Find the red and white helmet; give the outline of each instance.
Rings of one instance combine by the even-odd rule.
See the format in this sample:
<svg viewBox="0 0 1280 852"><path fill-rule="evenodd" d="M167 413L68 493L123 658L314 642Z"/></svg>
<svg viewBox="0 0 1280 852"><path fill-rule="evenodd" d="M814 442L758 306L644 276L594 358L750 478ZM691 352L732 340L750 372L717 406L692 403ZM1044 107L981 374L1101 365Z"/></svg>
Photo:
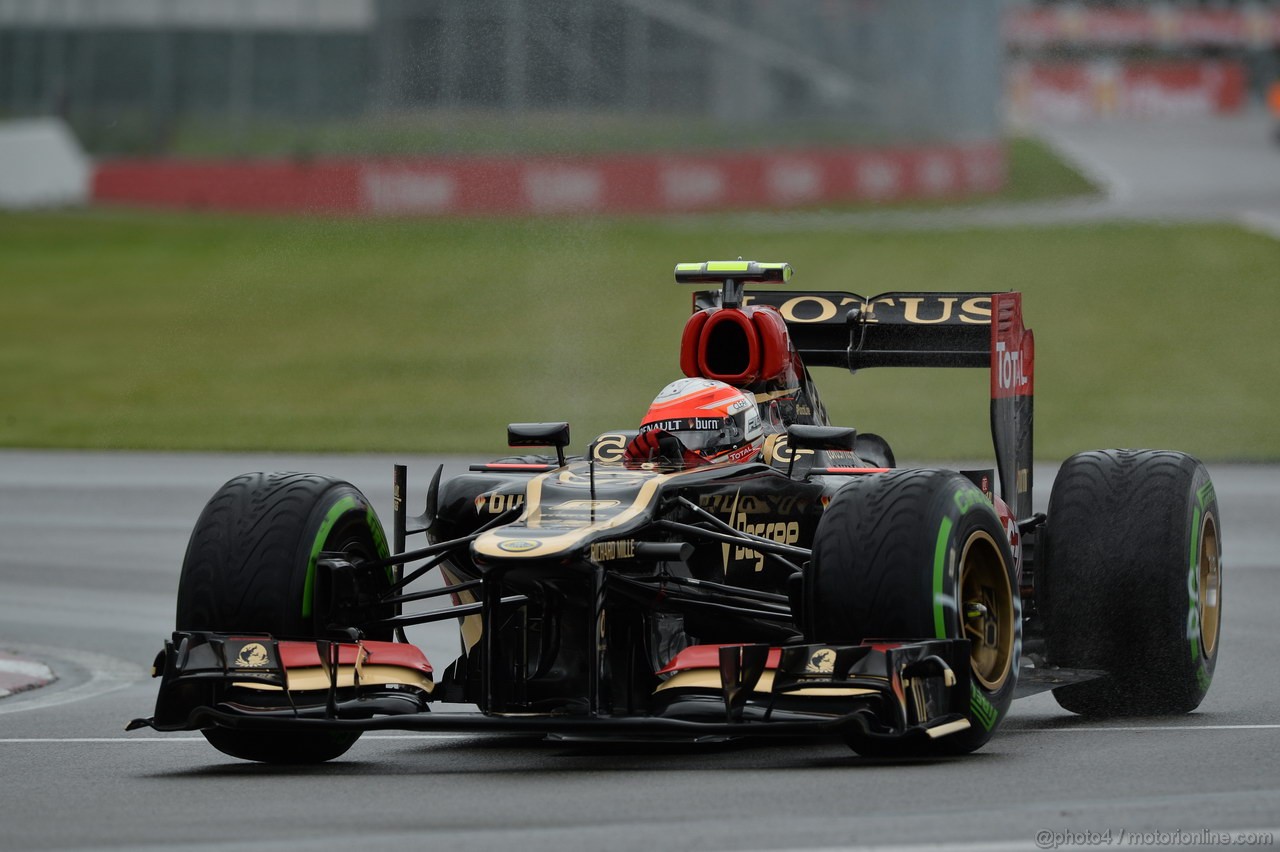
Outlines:
<svg viewBox="0 0 1280 852"><path fill-rule="evenodd" d="M723 382L699 378L683 378L668 385L658 394L641 422L638 436L627 446L626 459L632 463L661 460L690 466L720 462L738 462L750 460L761 451L765 439L758 407L750 395Z"/></svg>

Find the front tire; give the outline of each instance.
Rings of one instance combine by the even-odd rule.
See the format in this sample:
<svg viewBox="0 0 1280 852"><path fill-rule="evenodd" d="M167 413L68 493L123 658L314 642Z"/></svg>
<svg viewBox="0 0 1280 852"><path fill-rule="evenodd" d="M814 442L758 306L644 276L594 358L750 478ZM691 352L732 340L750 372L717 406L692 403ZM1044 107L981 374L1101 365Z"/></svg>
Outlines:
<svg viewBox="0 0 1280 852"><path fill-rule="evenodd" d="M278 638L315 639L324 635L327 624L315 605L316 563L320 551L341 551L370 560L389 555L381 524L365 496L351 484L325 476L301 473L251 473L230 480L209 500L194 527L183 562L176 612L176 629L233 633L269 633ZM216 749L235 757L271 763L310 763L328 761L346 752L359 737L359 732L260 732L215 728L202 732ZM389 630L370 638L390 639Z"/></svg>
<svg viewBox="0 0 1280 852"><path fill-rule="evenodd" d="M870 639L968 638L971 642L971 700L967 714L971 728L927 743L915 751L933 754L962 754L985 745L1009 709L1017 679L1022 625L1014 562L1007 537L990 501L969 480L954 472L935 470L902 470L856 478L834 496L815 533L813 554L804 582L804 628L809 641L836 644L858 643ZM849 744L861 754L879 756L893 752L893 746L855 739Z"/></svg>
<svg viewBox="0 0 1280 852"><path fill-rule="evenodd" d="M1180 714L1196 709L1208 691L1217 661L1221 622L1221 552L1219 512L1211 480L1202 462L1184 453L1148 450L1105 450L1078 454L1065 461L1053 485L1044 537L1044 566L1036 575L1038 605L1044 619L1046 651L1049 662L1063 667L1106 670L1108 677L1056 689L1053 696L1065 710L1096 717Z"/></svg>

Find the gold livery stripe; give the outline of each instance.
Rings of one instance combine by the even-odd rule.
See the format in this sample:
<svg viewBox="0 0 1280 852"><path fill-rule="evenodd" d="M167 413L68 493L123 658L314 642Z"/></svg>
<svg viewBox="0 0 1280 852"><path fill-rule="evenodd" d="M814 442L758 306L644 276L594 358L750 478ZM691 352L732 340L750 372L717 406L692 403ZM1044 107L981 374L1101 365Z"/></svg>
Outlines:
<svg viewBox="0 0 1280 852"><path fill-rule="evenodd" d="M479 614L462 617L460 631L465 650L469 652L481 639L483 632L483 619ZM460 604L477 603L477 597L469 589L454 593ZM460 585L462 581L451 571L442 565L441 572L447 585L452 586Z"/></svg>
<svg viewBox="0 0 1280 852"><path fill-rule="evenodd" d="M968 719L958 719L960 720L924 729L930 738L937 738L969 729L971 725Z"/></svg>
<svg viewBox="0 0 1280 852"><path fill-rule="evenodd" d="M694 688L721 691L722 685L719 671L711 669L688 669L680 672L668 679L657 688L656 692L676 688ZM787 695L814 696L852 696L877 694L877 690L866 688L844 687L812 687L788 692ZM753 691L763 693L773 691L774 671L765 670Z"/></svg>
<svg viewBox="0 0 1280 852"><path fill-rule="evenodd" d="M793 396L799 393L801 387L797 386L792 388L786 388L781 390L770 392L763 392L754 394L755 402L761 403Z"/></svg>
<svg viewBox="0 0 1280 852"><path fill-rule="evenodd" d="M397 684L418 687L430 693L434 687L432 679L425 673L397 666L365 664L361 668L361 685ZM327 690L330 686L330 678L322 667L293 668L287 671L287 684L290 691ZM338 688L354 686L354 666L344 665L339 668ZM233 685L264 691L278 691L280 687L251 681L236 681Z"/></svg>
<svg viewBox="0 0 1280 852"><path fill-rule="evenodd" d="M630 506L597 523L558 535L546 537L527 535L526 530L540 529L529 522L538 517L541 508L543 484L552 476L579 475L572 470L561 469L536 476L528 485L524 510L520 518L510 525L486 532L472 543L473 552L477 555L497 559L557 557L577 546L583 546L586 539L608 530L616 528L639 516L647 509L661 485L670 480L691 474L705 472L708 468L701 467L667 474L654 474L647 477ZM522 552L508 552L497 547L502 541L527 538L539 542L536 548ZM636 477L647 475L637 471Z"/></svg>

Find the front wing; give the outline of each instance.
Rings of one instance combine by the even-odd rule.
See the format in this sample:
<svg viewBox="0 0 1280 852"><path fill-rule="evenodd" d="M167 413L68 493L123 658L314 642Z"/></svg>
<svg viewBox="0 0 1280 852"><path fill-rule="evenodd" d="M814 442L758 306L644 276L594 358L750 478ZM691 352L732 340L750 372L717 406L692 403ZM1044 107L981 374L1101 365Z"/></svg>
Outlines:
<svg viewBox="0 0 1280 852"><path fill-rule="evenodd" d="M364 641L286 641L266 635L234 635L206 632L176 632L157 659L154 674L162 679L154 717L132 721L129 730L147 726L164 732L219 727L242 730L336 730L506 731L589 738L643 737L696 740L707 738L825 736L901 739L936 738L969 728L969 644L967 640L930 640L838 646L802 645L771 647L764 645L697 646L684 650L658 674L663 678L645 714L596 713L512 714L430 711L434 686L431 667L412 644Z"/></svg>

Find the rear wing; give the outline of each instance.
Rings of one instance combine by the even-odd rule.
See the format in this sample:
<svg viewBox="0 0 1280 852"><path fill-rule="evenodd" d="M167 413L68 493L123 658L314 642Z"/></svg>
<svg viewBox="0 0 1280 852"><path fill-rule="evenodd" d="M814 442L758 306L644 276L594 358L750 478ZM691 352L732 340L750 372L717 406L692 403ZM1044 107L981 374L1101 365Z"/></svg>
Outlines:
<svg viewBox="0 0 1280 852"><path fill-rule="evenodd" d="M1021 293L929 292L892 292L870 297L844 292L808 292L753 290L742 294L741 306L766 305L776 308L785 321L791 341L806 366L842 367L851 371L872 367L957 367L988 368L991 375L991 429L1002 495L1020 520L1032 515L1032 455L1034 380L1034 337L1022 324ZM694 310L721 308L722 292L708 290L694 293Z"/></svg>
<svg viewBox="0 0 1280 852"><path fill-rule="evenodd" d="M869 298L846 292L812 292L800 294L786 291L753 290L744 294L742 305L768 305L777 309L786 321L793 344L807 366L834 366L852 370L880 366L919 367L983 367L989 364L992 293L891 292ZM702 291L695 294L694 310L720 306L720 291Z"/></svg>

